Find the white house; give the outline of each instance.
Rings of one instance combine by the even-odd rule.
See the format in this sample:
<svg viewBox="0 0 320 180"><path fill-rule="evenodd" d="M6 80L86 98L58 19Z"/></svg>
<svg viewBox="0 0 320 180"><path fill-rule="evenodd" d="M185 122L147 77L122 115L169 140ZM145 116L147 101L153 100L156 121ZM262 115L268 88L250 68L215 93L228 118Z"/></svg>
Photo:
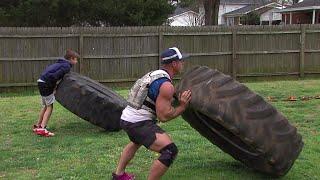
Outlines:
<svg viewBox="0 0 320 180"><path fill-rule="evenodd" d="M173 14L169 16L168 21L167 23L171 26L198 26L203 25L203 19L202 21L203 16L202 16L198 13L190 9L186 8L182 8L178 6L177 6Z"/></svg>
<svg viewBox="0 0 320 180"><path fill-rule="evenodd" d="M251 5L255 3L255 1L253 0L221 0L220 3L219 7L218 24L220 25L227 24L231 24L231 22L228 23L227 20L228 22L227 18L224 17L224 14L232 12L237 10Z"/></svg>
<svg viewBox="0 0 320 180"><path fill-rule="evenodd" d="M268 0L255 0L254 2L243 7L227 13L222 14L222 22L224 19L224 24L231 25L240 25L241 23L241 18L242 18L250 13L254 12L259 16L260 20L260 24L270 24L268 25L275 24L279 24L281 21L281 14L277 11L280 9L284 8L284 6L276 2Z"/></svg>
<svg viewBox="0 0 320 180"><path fill-rule="evenodd" d="M281 23L281 14L277 11L283 8L282 5L275 2L271 0L220 0L218 20L218 25L241 25L241 18L249 13L254 11L258 13L260 17L260 24L264 24ZM177 6L175 11L168 19L168 24L172 26L197 26L204 25L204 7L202 6L198 7L199 10L194 10L183 8Z"/></svg>
<svg viewBox="0 0 320 180"><path fill-rule="evenodd" d="M282 17L281 12L280 14L278 10L280 10L284 8L285 7L277 6L265 12L260 15L260 24L268 24L270 25L274 23L280 23L282 21Z"/></svg>

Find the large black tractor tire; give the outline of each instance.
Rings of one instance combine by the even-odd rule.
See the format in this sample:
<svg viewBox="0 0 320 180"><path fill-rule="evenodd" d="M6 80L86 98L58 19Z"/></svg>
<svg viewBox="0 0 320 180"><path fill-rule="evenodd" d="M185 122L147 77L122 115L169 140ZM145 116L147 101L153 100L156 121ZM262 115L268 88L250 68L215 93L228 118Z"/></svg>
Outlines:
<svg viewBox="0 0 320 180"><path fill-rule="evenodd" d="M186 72L179 83L176 87L176 92L178 93L188 89L192 90L192 99L189 106L182 115L185 120L204 137L234 158L240 161L249 167L264 173L277 177L285 175L289 170L303 148L303 144L301 135L297 133L297 129L289 123L287 119L271 105L260 96L248 89L247 87L228 76L216 70L213 70L207 67L196 67Z"/></svg>
<svg viewBox="0 0 320 180"><path fill-rule="evenodd" d="M120 118L122 111L127 105L127 101L119 95L114 92L108 88L97 82L89 78L74 72L69 72L71 73L66 74L62 80L57 87L56 96L57 101L67 109L75 114L81 118L93 124L103 128L108 131L116 131L120 130Z"/></svg>

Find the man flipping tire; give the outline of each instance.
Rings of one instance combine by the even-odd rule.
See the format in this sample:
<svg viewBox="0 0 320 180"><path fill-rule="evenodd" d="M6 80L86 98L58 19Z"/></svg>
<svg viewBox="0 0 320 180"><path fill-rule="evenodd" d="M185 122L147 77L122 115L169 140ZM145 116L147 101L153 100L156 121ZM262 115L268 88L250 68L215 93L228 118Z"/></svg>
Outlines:
<svg viewBox="0 0 320 180"><path fill-rule="evenodd" d="M161 55L162 68L158 70L150 72L145 75L134 84L130 91L128 99L128 106L123 110L120 123L121 128L125 130L129 137L130 141L125 147L120 157L116 171L112 174L113 180L128 179L134 179L134 175L125 172L125 168L129 162L134 156L136 152L142 145L151 150L160 153L159 158L153 162L148 176L148 180L156 180L161 178L165 173L173 162L178 152L177 146L173 142L167 133L156 124L156 117L162 122L166 122L175 118L181 114L186 108L191 98L191 91L189 90L185 91L179 95L179 105L175 109L171 104L175 90L171 80L172 80L173 76L180 72L183 67L183 59L186 57L181 54L178 48L173 47L164 51Z"/></svg>

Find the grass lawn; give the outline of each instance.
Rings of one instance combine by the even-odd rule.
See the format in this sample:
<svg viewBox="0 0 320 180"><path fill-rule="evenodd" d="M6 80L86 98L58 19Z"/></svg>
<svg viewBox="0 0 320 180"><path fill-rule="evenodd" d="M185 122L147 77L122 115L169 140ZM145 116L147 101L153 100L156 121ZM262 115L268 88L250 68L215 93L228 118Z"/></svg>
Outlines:
<svg viewBox="0 0 320 180"><path fill-rule="evenodd" d="M54 111L48 126L57 136L50 138L45 138L34 135L31 128L36 121L40 107L40 100L37 92L31 92L20 94L0 94L0 179L104 179L110 179L111 172L114 171L121 150L129 141L127 136L123 131L117 132L106 132L102 129L90 124L74 115L57 103L55 103ZM270 102L288 118L290 122L298 128L298 132L302 134L305 145L303 150L290 171L283 179L320 179L320 99L313 99L306 101L281 101L291 95L296 97L320 95L320 80L300 80L298 81L279 81L252 83L245 83L248 87L266 98L270 96L279 101ZM269 177L253 171L231 157L212 144L186 123L181 117L161 125L171 136L179 148L179 154L176 160L163 179L204 179L270 179ZM141 147L128 167L127 171L135 173L138 179L146 179L151 163L158 155ZM126 95L128 90L116 90L122 95Z"/></svg>

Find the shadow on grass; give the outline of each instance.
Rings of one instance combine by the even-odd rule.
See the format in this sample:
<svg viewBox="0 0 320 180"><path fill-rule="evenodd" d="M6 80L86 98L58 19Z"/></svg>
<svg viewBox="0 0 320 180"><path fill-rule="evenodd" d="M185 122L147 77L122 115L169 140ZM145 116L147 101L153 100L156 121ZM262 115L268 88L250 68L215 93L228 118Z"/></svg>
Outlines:
<svg viewBox="0 0 320 180"><path fill-rule="evenodd" d="M179 167L179 168L183 173L185 169L189 169L192 170L194 174L208 174L210 171L213 177L217 177L220 175L224 177L230 177L232 180L233 178L240 179L285 179L284 177L276 178L272 176L256 171L250 168L249 168L240 162L235 160L231 160L231 161L227 159L225 160L208 161L207 162L205 158L201 163L201 159L195 160L190 158L190 159L189 163L185 163L184 166Z"/></svg>
<svg viewBox="0 0 320 180"><path fill-rule="evenodd" d="M107 134L108 135L113 135L119 132L120 131L108 131L98 126L92 124L84 120L79 119L79 122L69 122L59 125L52 129L60 132L60 134L64 134L82 136L91 136L102 135L102 136Z"/></svg>

